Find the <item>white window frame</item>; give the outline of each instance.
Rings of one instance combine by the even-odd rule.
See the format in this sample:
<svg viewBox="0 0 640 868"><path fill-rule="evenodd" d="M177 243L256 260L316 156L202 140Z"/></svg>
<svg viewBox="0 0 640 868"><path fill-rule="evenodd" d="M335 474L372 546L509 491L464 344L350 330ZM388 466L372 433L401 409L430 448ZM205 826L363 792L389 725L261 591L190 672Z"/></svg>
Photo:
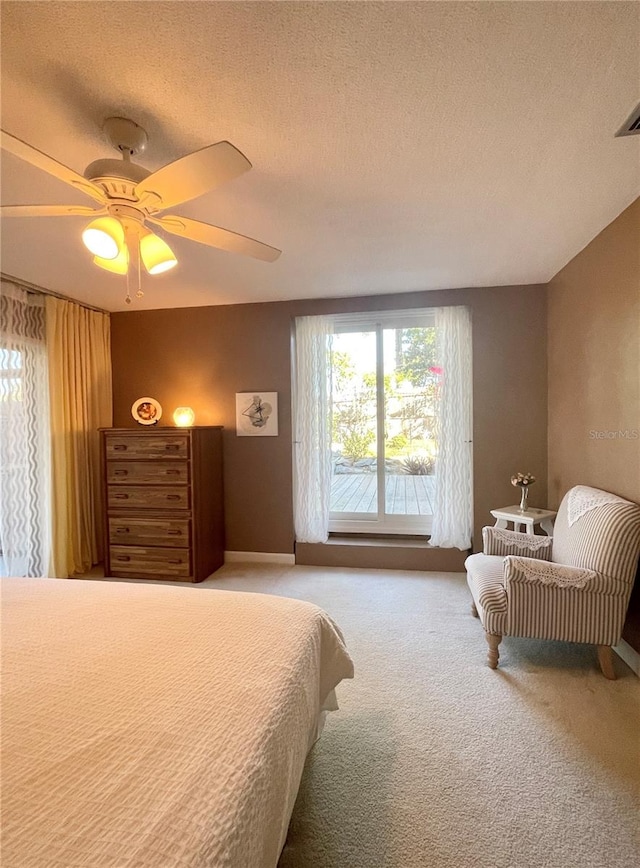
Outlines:
<svg viewBox="0 0 640 868"><path fill-rule="evenodd" d="M330 512L329 533L348 533L398 535L430 535L433 516L386 514L385 509L385 462L380 460L381 454L384 460L384 415L377 413L377 514ZM383 330L387 329L431 327L435 326L435 310L428 308L420 309L383 311L335 315L332 318L335 333L371 332L376 334L376 388L377 408L384 407L384 361Z"/></svg>

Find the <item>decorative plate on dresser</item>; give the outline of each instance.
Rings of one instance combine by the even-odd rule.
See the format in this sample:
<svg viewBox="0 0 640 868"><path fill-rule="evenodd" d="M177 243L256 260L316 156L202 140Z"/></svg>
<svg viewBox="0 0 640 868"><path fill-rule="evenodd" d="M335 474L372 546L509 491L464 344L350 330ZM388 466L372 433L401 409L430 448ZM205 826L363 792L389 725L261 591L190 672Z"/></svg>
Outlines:
<svg viewBox="0 0 640 868"><path fill-rule="evenodd" d="M222 427L194 427L187 429L160 428L148 429L101 429L105 500L105 576L200 582L221 566L224 560L224 535L222 461Z"/></svg>

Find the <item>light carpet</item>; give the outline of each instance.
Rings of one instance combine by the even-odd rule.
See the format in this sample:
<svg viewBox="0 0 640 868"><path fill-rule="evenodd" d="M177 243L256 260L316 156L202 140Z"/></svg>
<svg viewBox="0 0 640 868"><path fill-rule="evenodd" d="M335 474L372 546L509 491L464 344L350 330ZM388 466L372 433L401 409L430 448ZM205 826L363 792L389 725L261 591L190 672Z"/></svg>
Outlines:
<svg viewBox="0 0 640 868"><path fill-rule="evenodd" d="M230 563L195 590L219 588L270 593L310 600L328 611L342 628L356 668L355 679L338 687L339 711L329 715L323 735L310 753L279 868L630 868L640 863L640 682L616 656L617 682L607 681L599 672L593 647L504 638L498 671L486 667L486 645L481 625L471 614L464 575Z"/></svg>

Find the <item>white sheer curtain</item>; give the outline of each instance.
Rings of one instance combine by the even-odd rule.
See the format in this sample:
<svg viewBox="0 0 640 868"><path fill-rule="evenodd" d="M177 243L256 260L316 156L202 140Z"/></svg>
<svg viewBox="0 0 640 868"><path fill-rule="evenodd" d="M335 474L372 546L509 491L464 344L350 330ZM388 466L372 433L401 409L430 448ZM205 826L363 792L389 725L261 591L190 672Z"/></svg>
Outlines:
<svg viewBox="0 0 640 868"><path fill-rule="evenodd" d="M0 564L3 575L35 577L47 575L51 541L49 407L47 353L45 339L45 315L42 297L2 281L0 292Z"/></svg>
<svg viewBox="0 0 640 868"><path fill-rule="evenodd" d="M470 311L460 305L435 309L436 323L437 357L442 368L442 379L436 406L436 418L438 449L436 468L434 512L430 544L436 547L466 549L471 545L473 522L472 451L472 335Z"/></svg>
<svg viewBox="0 0 640 868"><path fill-rule="evenodd" d="M330 337L333 329L331 319L321 316L297 318L295 322L294 419L294 519L296 540L300 542L323 543L328 539L331 481Z"/></svg>

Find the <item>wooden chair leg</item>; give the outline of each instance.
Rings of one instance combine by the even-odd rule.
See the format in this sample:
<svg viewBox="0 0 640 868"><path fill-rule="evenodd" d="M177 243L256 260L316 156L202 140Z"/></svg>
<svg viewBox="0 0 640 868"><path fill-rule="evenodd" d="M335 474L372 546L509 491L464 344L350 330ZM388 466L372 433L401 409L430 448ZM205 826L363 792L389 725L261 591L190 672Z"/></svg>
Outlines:
<svg viewBox="0 0 640 868"><path fill-rule="evenodd" d="M597 654L600 667L603 674L607 679L616 680L616 675L613 660L613 651L611 646L601 645L597 645Z"/></svg>
<svg viewBox="0 0 640 868"><path fill-rule="evenodd" d="M475 618L479 618L479 614L478 612L474 601L472 601L471 604L471 613Z"/></svg>
<svg viewBox="0 0 640 868"><path fill-rule="evenodd" d="M488 664L491 669L496 669L498 665L499 655L499 645L502 639L501 635L485 632L486 639L489 646L488 657Z"/></svg>

